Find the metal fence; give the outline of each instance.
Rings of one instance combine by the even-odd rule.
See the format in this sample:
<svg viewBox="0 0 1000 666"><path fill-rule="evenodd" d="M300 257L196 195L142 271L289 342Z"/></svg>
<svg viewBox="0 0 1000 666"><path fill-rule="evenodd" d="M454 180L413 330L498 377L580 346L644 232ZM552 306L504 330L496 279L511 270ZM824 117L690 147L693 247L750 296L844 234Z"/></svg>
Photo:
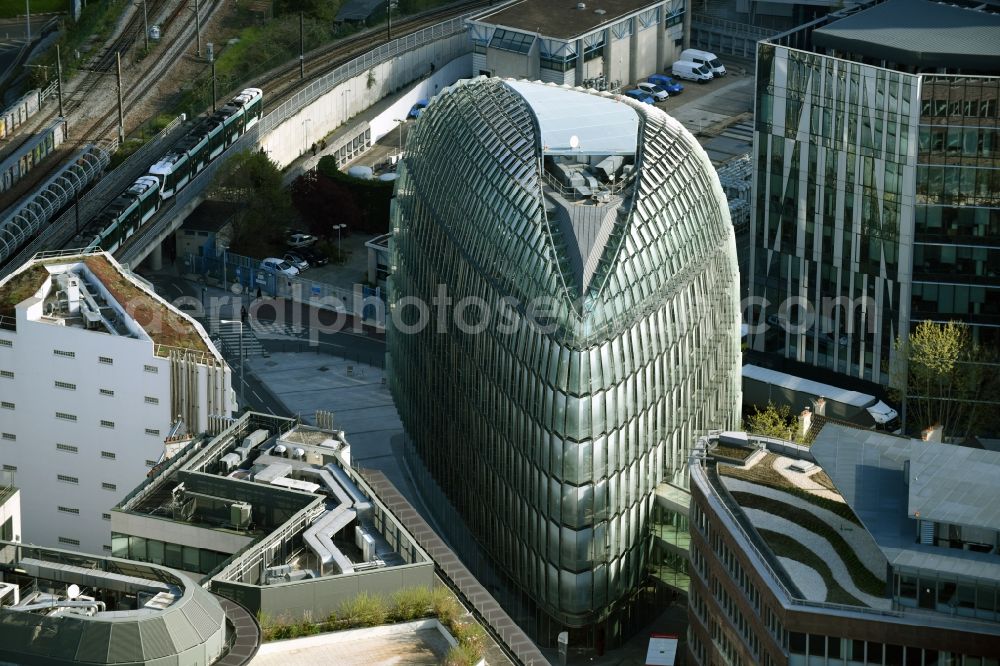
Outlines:
<svg viewBox="0 0 1000 666"><path fill-rule="evenodd" d="M152 157L158 154L182 126L185 119L183 114L170 123L159 133L126 159L116 168L99 181L89 192L79 198L77 204L52 222L32 241L0 269L0 278L10 274L41 249L64 246L78 230L77 219L85 222L95 215L115 196L147 169ZM104 153L98 173L106 167L110 158L117 148L117 139L97 148ZM36 232L60 209L51 207L46 210L47 216L33 222ZM5 252L4 246L0 245L0 264L12 256Z"/></svg>
<svg viewBox="0 0 1000 666"><path fill-rule="evenodd" d="M71 161L58 173L49 179L21 206L0 222L0 264L6 260L60 210L66 206L86 188L89 184L98 179L109 163L110 155L106 150L94 145L87 145L73 157ZM13 263L10 270L16 268L21 263Z"/></svg>

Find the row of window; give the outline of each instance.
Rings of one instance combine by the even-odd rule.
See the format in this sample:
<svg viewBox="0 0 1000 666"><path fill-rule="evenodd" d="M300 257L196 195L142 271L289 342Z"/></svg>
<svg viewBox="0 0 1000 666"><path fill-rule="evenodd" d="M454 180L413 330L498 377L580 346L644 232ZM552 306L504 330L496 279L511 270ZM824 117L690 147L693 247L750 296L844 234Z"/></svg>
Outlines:
<svg viewBox="0 0 1000 666"><path fill-rule="evenodd" d="M115 557L131 559L165 566L186 571L204 574L211 572L228 559L230 555L225 553L162 542L158 540L112 533L113 554Z"/></svg>
<svg viewBox="0 0 1000 666"><path fill-rule="evenodd" d="M57 480L61 482L77 485L79 484L79 478L72 476L60 474L57 474ZM102 482L101 485L104 490L117 491L117 485L109 482Z"/></svg>
<svg viewBox="0 0 1000 666"><path fill-rule="evenodd" d="M75 454L79 452L79 448L77 446L64 443L56 443L56 448L58 451ZM101 451L101 457L105 459L116 459L116 454L108 451ZM154 467L157 461L147 459L145 463L147 467ZM160 431L155 431L157 435Z"/></svg>
<svg viewBox="0 0 1000 666"><path fill-rule="evenodd" d="M815 664L842 663L898 666L1000 666L1000 660L996 657L981 657L945 651L871 641L855 640L840 637L796 632L789 632L789 665L796 666Z"/></svg>
<svg viewBox="0 0 1000 666"><path fill-rule="evenodd" d="M755 628L738 607L728 592L717 578L713 577L712 584L713 594L719 606L728 618L730 625L736 629L756 659L760 657L760 646L758 637L754 630Z"/></svg>
<svg viewBox="0 0 1000 666"><path fill-rule="evenodd" d="M53 349L53 355L65 358L76 358L76 352L68 350ZM103 356L98 356L98 363L105 365L113 365L115 360L111 357ZM150 373L157 374L159 370L157 366L149 364L144 364L144 371ZM0 347L13 347L12 340L0 339ZM13 377L12 373L9 377Z"/></svg>
<svg viewBox="0 0 1000 666"><path fill-rule="evenodd" d="M56 388L75 391L77 389L77 385L73 383L56 380L54 383L54 387ZM111 389L99 388L99 394L106 397L115 397L115 391ZM159 398L151 396L144 396L144 402L147 404L158 405L160 401Z"/></svg>
<svg viewBox="0 0 1000 666"><path fill-rule="evenodd" d="M75 507L57 506L58 512L62 513L66 513L72 515L80 515L80 509ZM109 521L111 520L111 513L102 513L102 519Z"/></svg>

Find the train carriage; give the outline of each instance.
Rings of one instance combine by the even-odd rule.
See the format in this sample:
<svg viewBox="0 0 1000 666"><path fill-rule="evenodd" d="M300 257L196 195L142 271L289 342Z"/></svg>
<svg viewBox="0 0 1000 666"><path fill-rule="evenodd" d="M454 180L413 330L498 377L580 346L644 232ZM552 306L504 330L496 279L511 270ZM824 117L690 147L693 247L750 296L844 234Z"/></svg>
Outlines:
<svg viewBox="0 0 1000 666"><path fill-rule="evenodd" d="M127 192L138 199L140 210L140 217L142 224L147 221L155 214L159 207L160 200L159 195L159 181L154 177L146 175L137 179Z"/></svg>
<svg viewBox="0 0 1000 666"><path fill-rule="evenodd" d="M158 179L160 183L160 195L162 199L168 199L185 186L190 179L190 165L188 156L186 152L176 152L169 154L151 167L148 173Z"/></svg>

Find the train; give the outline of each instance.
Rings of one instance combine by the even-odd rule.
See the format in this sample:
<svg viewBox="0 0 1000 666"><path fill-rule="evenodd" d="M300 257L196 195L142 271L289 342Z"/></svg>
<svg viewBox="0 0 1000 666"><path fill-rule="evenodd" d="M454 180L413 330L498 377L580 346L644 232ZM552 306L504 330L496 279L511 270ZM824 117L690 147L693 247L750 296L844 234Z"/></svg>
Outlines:
<svg viewBox="0 0 1000 666"><path fill-rule="evenodd" d="M114 252L147 221L154 216L165 201L175 196L210 163L236 142L239 138L260 121L263 107L263 91L257 88L248 88L243 90L216 112L202 119L165 155L153 164L148 171L107 205L91 222L77 239L89 250L99 247L108 252Z"/></svg>

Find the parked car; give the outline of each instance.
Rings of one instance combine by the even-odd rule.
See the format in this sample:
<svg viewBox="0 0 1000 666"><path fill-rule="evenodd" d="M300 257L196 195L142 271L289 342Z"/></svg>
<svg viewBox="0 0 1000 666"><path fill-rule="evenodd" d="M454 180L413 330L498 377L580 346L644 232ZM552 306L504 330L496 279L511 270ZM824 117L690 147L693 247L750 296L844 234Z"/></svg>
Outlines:
<svg viewBox="0 0 1000 666"><path fill-rule="evenodd" d="M677 77L683 79L696 81L699 83L706 83L712 80L713 75L710 69L703 65L688 61L675 61L672 66L672 74Z"/></svg>
<svg viewBox="0 0 1000 666"><path fill-rule="evenodd" d="M308 269L310 265L309 261L299 252L286 252L283 256L284 260L302 272Z"/></svg>
<svg viewBox="0 0 1000 666"><path fill-rule="evenodd" d="M321 266L325 265L329 262L329 258L324 254L311 247L297 249L298 254L308 261L311 266Z"/></svg>
<svg viewBox="0 0 1000 666"><path fill-rule="evenodd" d="M654 98L655 101L664 101L669 98L669 93L661 87L647 81L648 82L641 82L637 84L637 88L647 93Z"/></svg>
<svg viewBox="0 0 1000 666"><path fill-rule="evenodd" d="M725 67L714 53L696 49L686 49L680 53L679 59L683 61L688 61L708 67L712 72L715 77L724 77L727 73Z"/></svg>
<svg viewBox="0 0 1000 666"><path fill-rule="evenodd" d="M286 244L291 248L300 248L309 246L315 243L317 239L315 236L300 232L291 232L286 239Z"/></svg>
<svg viewBox="0 0 1000 666"><path fill-rule="evenodd" d="M428 100L424 99L419 100L413 105L408 113L407 118L412 119L419 118L423 111L428 105Z"/></svg>
<svg viewBox="0 0 1000 666"><path fill-rule="evenodd" d="M662 74L654 74L648 77L647 76L647 81L656 85L664 89L671 95L675 95L683 92L684 88L681 84L669 76Z"/></svg>
<svg viewBox="0 0 1000 666"><path fill-rule="evenodd" d="M649 104L654 104L654 100L652 96L643 90L637 89L626 91L626 96L641 102Z"/></svg>
<svg viewBox="0 0 1000 666"><path fill-rule="evenodd" d="M299 274L299 270L294 266L282 259L272 257L264 259L261 263L261 270L274 274L279 274L289 277L293 277Z"/></svg>

